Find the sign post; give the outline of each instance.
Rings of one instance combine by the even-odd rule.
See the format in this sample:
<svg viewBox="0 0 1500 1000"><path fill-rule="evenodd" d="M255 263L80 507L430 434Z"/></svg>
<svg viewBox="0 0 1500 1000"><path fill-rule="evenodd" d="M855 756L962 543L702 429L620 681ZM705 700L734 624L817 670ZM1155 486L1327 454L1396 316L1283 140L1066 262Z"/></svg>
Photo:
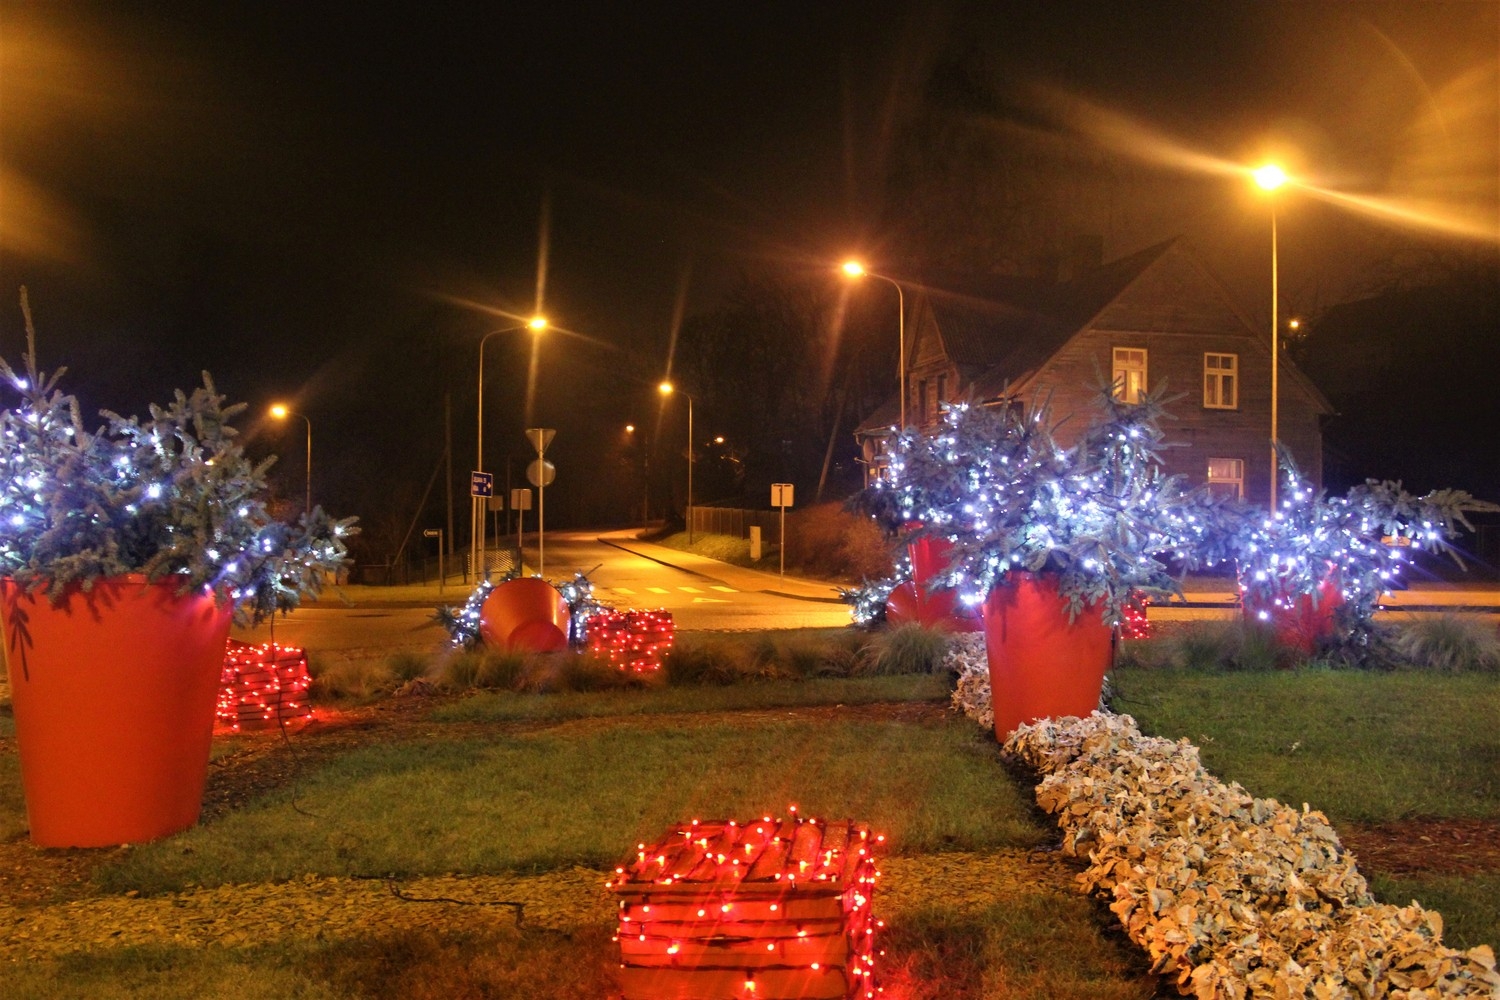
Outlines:
<svg viewBox="0 0 1500 1000"><path fill-rule="evenodd" d="M438 539L439 569L439 595L442 596L445 580L445 571L443 541L443 530L439 529L429 528L424 530L423 535L430 538L434 537Z"/></svg>
<svg viewBox="0 0 1500 1000"><path fill-rule="evenodd" d="M789 483L779 483L771 485L771 505L780 508L780 533L779 537L780 561L780 573L784 578L786 540L785 527L785 512L787 507L793 506L794 492L794 485Z"/></svg>
<svg viewBox="0 0 1500 1000"><path fill-rule="evenodd" d="M493 495L493 474L477 470L471 472L471 516L473 535L471 550L471 566L476 584L481 578L485 556L485 543L486 523L483 500Z"/></svg>
<svg viewBox="0 0 1500 1000"><path fill-rule="evenodd" d="M555 436L555 429L545 428L527 428L524 433L537 452L537 459L527 467L527 479L538 488L538 575L545 575L545 528L544 524L545 510L545 487L555 479L555 466L545 460L545 452Z"/></svg>

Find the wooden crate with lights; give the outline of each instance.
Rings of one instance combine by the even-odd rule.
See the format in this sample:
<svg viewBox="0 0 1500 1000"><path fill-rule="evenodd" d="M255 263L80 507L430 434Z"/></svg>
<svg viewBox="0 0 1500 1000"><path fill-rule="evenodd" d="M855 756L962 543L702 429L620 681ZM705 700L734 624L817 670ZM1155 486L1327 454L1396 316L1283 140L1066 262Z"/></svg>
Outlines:
<svg viewBox="0 0 1500 1000"><path fill-rule="evenodd" d="M875 932L880 925L870 912L876 875L874 851L884 840L853 821L804 818L794 815L750 821L694 821L673 827L654 844L640 844L633 860L618 867L609 887L619 900L620 995L626 1000L846 1000L879 997L873 966Z"/></svg>
<svg viewBox="0 0 1500 1000"><path fill-rule="evenodd" d="M217 708L217 724L234 731L277 727L306 721L313 714L307 695L311 680L305 651L299 648L270 644L254 645L231 639L227 647Z"/></svg>

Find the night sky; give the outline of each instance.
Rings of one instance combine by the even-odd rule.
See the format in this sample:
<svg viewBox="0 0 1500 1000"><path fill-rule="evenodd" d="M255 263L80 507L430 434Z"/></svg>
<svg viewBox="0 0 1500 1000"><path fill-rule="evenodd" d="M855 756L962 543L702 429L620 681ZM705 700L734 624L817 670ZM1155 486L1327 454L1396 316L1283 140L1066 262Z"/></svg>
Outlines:
<svg viewBox="0 0 1500 1000"><path fill-rule="evenodd" d="M0 3L0 291L0 353L15 360L23 342L15 289L28 285L43 367L70 366L68 385L87 404L137 412L210 369L222 391L251 405L245 423L254 448L280 450L292 482L301 482L301 423L290 429L261 418L272 400L287 400L313 421L315 494L338 512L396 521L408 518L443 450L443 393L451 398L456 477L472 467L477 338L540 309L564 330L544 337L533 423L558 427L559 487L590 477L622 423L656 411L655 378L668 368L674 316L707 308L745 270L777 271L805 280L854 250L887 267L917 266L899 241L906 192L898 164L933 164L942 151L912 152L911 123L929 111L935 78L985 79L988 90L969 110L1005 141L1039 151L1031 167L1104 155L1128 166L1133 183L1072 205L1071 228L1102 234L1107 258L1183 233L1258 316L1268 273L1266 218L1239 178L1202 168L1291 148L1321 187L1426 205L1468 242L1495 242L1500 5L1493 3L951 3L567 4L17 3ZM1433 230L1304 196L1282 213L1282 278L1293 305L1312 311L1357 296L1368 263ZM528 337L492 337L486 350L487 465L526 457L522 401ZM961 216L966 191L947 191Z"/></svg>

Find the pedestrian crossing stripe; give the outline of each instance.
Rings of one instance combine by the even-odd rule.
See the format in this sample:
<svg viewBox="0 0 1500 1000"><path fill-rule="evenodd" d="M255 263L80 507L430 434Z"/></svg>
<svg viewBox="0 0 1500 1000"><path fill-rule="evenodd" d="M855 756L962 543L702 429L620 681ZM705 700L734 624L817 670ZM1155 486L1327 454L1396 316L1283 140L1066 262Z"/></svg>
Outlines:
<svg viewBox="0 0 1500 1000"><path fill-rule="evenodd" d="M696 587L684 586L677 588L683 592L697 594L703 592Z"/></svg>
<svg viewBox="0 0 1500 1000"><path fill-rule="evenodd" d="M633 595L635 591L629 588L617 587L615 588L610 588L616 593L629 595Z"/></svg>
<svg viewBox="0 0 1500 1000"><path fill-rule="evenodd" d="M737 593L738 591L734 588L722 585L714 585L710 588L718 592L731 593Z"/></svg>
<svg viewBox="0 0 1500 1000"><path fill-rule="evenodd" d="M667 588L655 587L648 587L647 590L652 593L659 594L666 594L671 592Z"/></svg>

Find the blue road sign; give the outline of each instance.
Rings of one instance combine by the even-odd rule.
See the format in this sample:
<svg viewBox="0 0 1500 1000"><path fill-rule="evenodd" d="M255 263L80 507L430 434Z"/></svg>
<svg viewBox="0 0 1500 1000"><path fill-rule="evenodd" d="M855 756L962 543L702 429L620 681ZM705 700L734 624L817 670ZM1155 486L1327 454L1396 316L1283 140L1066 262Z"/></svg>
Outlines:
<svg viewBox="0 0 1500 1000"><path fill-rule="evenodd" d="M493 487L494 479L493 474L484 472L474 471L471 475L471 495L475 497L491 497L493 493Z"/></svg>

